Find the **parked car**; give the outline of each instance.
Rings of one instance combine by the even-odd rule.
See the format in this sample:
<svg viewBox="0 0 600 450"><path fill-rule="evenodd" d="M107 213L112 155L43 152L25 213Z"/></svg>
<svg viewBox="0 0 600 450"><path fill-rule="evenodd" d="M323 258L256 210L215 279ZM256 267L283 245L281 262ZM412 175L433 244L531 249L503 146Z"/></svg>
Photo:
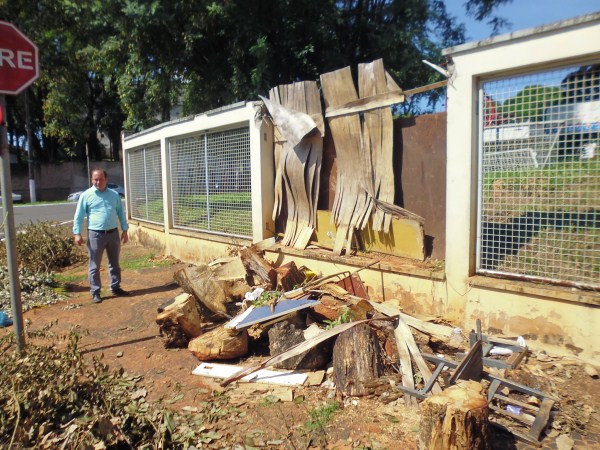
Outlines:
<svg viewBox="0 0 600 450"><path fill-rule="evenodd" d="M113 190L117 192L122 199L125 195L125 191L123 187L117 184L112 183L108 183L107 186L108 188ZM67 200L70 201L78 201L80 196L84 191L83 190L81 191L75 192L68 195Z"/></svg>
<svg viewBox="0 0 600 450"><path fill-rule="evenodd" d="M19 194L15 194L13 191L12 195L12 199L13 203L18 203L22 202L22 196ZM0 192L0 203L2 200L2 195Z"/></svg>

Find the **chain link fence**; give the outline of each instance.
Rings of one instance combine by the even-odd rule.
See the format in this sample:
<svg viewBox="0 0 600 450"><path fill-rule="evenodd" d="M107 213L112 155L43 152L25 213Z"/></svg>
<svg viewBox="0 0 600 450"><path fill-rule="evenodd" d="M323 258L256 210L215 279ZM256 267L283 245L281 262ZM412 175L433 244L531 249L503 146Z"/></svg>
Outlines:
<svg viewBox="0 0 600 450"><path fill-rule="evenodd" d="M478 201L477 273L502 275L598 289L600 282L600 62L591 64L563 67L486 81L480 84L479 107L480 115Z"/></svg>
<svg viewBox="0 0 600 450"><path fill-rule="evenodd" d="M246 238L252 236L251 180L250 163L250 139L248 126L224 131L204 133L192 136L172 139L169 142L169 160L171 185L173 226L177 228L208 232Z"/></svg>
<svg viewBox="0 0 600 450"><path fill-rule="evenodd" d="M128 193L131 217L135 219L163 225L164 221L162 180L162 165L160 144L158 143L142 148L128 151Z"/></svg>

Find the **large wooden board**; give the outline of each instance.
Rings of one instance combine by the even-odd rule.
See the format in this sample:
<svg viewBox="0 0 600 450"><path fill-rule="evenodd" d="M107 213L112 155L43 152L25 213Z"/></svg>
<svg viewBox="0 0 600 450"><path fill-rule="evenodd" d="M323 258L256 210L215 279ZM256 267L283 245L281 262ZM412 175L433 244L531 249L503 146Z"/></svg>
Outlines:
<svg viewBox="0 0 600 450"><path fill-rule="evenodd" d="M359 231L359 237L365 249L382 253L415 259L421 261L425 260L424 235L424 229L422 223L418 220L407 218L398 218L392 217L389 232L375 231L372 226L370 221L364 229ZM317 210L317 226L311 242L327 249L334 249L338 227L331 221L331 211Z"/></svg>
<svg viewBox="0 0 600 450"><path fill-rule="evenodd" d="M275 142L275 161L276 165L274 220L285 210L287 214L286 226L282 244L305 249L316 225L316 211L323 146L322 141L323 126L321 105L316 82L299 82L274 88L270 92L270 99L276 106L271 105L270 111L276 125ZM310 132L309 122L314 125L314 130Z"/></svg>
<svg viewBox="0 0 600 450"><path fill-rule="evenodd" d="M368 104L375 98L389 92L398 92L399 88L384 68L382 59L366 64L359 64L359 95L356 91L349 67L321 75L321 83L327 111L344 110L344 115L327 115L336 150L337 176L336 191L332 211L332 217L337 229L333 253L340 255L343 249L350 250L355 230L363 230L368 224L373 212L375 212L372 224L374 230L388 232L391 224L391 216L389 208L376 208L380 205L392 205L394 200L393 147L393 124L389 102L378 108L363 108L361 114L345 109L350 105L358 105L360 96Z"/></svg>

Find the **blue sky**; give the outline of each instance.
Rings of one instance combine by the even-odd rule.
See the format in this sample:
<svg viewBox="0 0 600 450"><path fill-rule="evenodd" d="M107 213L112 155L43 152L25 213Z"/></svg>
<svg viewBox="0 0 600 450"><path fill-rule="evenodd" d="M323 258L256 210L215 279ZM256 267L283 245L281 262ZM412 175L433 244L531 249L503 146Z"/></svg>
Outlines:
<svg viewBox="0 0 600 450"><path fill-rule="evenodd" d="M510 4L502 6L497 10L497 14L511 22L511 26L502 30L500 34L516 31L571 18L595 12L600 12L600 0L513 0ZM466 25L467 42L480 40L489 37L492 29L484 23L479 23L466 16L464 6L465 0L446 0L447 9L449 13L456 17Z"/></svg>

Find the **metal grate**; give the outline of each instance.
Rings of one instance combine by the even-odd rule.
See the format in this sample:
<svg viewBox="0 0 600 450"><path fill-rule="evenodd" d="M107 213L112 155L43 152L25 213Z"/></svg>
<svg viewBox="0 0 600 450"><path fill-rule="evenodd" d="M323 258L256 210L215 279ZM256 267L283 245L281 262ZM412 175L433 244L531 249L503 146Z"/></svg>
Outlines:
<svg viewBox="0 0 600 450"><path fill-rule="evenodd" d="M170 140L170 159L173 226L180 228L210 232L239 237L251 237L252 231L251 185L249 127L244 127L225 131L208 133L190 137L174 139Z"/></svg>
<svg viewBox="0 0 600 450"><path fill-rule="evenodd" d="M578 66L572 66L482 82L480 86L479 108L480 112L477 272L488 274L496 274L590 288L600 288L600 63Z"/></svg>
<svg viewBox="0 0 600 450"><path fill-rule="evenodd" d="M128 152L128 197L130 201L131 217L139 220L151 222L163 225L164 221L162 180L162 170L161 153L160 144L133 150Z"/></svg>

